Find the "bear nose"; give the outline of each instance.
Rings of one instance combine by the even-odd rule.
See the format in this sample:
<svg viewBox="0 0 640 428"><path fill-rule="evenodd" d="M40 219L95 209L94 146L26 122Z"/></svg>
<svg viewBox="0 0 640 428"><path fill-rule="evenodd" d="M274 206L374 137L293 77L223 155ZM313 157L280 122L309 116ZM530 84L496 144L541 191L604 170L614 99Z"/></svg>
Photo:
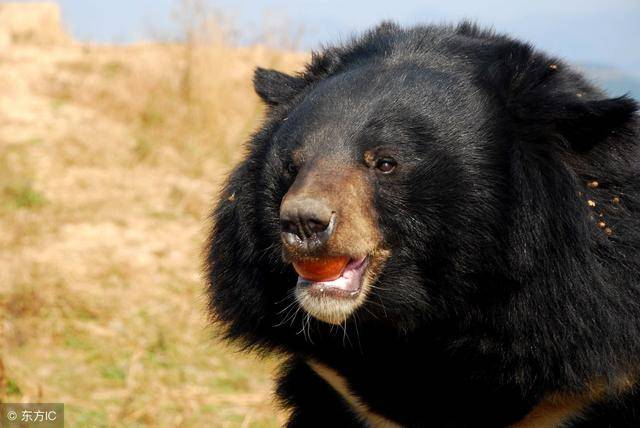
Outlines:
<svg viewBox="0 0 640 428"><path fill-rule="evenodd" d="M333 232L335 225L335 212L323 202L319 200L307 197L301 198L286 199L281 206L280 214L281 234L284 241L290 245L303 246L317 246L325 243Z"/></svg>

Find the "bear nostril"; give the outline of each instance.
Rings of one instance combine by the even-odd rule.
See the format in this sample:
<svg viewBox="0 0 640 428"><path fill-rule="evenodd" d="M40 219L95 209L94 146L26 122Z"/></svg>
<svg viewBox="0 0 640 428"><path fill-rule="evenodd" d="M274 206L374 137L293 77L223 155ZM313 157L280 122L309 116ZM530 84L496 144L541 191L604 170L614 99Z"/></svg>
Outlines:
<svg viewBox="0 0 640 428"><path fill-rule="evenodd" d="M306 223L307 229L312 233L310 234L315 234L320 233L327 229L330 223L326 223L315 219L309 219Z"/></svg>
<svg viewBox="0 0 640 428"><path fill-rule="evenodd" d="M287 220L281 220L281 231L284 233L288 233L300 236L299 229L297 223L293 221Z"/></svg>

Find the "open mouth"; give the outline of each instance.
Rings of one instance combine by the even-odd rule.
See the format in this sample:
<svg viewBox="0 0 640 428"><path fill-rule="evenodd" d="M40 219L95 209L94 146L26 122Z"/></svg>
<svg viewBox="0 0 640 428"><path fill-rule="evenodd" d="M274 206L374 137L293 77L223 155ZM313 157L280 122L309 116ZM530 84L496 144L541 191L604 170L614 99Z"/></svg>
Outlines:
<svg viewBox="0 0 640 428"><path fill-rule="evenodd" d="M334 257L310 262L294 262L293 265L299 275L297 285L298 289L304 289L307 293L316 297L323 297L340 299L349 298L355 298L361 292L363 280L368 264L369 257L350 258L344 257Z"/></svg>
<svg viewBox="0 0 640 428"><path fill-rule="evenodd" d="M370 283L374 279L376 268L379 264L373 255L357 257L328 257L310 260L297 260L292 263L299 276L295 290L296 299L305 311L317 319L332 324L339 324L346 320L366 299Z"/></svg>

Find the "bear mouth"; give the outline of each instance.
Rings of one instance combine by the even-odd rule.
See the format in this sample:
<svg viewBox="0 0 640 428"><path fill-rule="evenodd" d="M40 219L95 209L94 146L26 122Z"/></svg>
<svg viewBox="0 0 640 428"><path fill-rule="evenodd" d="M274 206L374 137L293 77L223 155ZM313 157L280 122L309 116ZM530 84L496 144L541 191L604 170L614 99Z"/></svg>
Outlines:
<svg viewBox="0 0 640 428"><path fill-rule="evenodd" d="M337 325L342 324L359 307L364 303L389 253L385 251L379 250L365 256L348 256L348 261L338 273L321 279L315 278L311 279L300 274L303 269L296 269L299 274L295 289L295 297L299 305L311 316L326 323Z"/></svg>
<svg viewBox="0 0 640 428"><path fill-rule="evenodd" d="M368 266L369 257L359 257L357 258L351 258L341 271L338 272L338 277L319 280L317 279L305 278L302 272L298 277L297 288L303 289L310 295L321 298L323 297L337 299L354 299L361 292L366 270Z"/></svg>

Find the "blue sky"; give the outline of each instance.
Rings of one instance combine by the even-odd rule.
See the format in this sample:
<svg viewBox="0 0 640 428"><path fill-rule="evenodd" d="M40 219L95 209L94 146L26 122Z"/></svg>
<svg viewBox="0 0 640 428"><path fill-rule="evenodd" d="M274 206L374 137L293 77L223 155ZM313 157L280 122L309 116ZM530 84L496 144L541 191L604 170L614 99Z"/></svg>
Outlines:
<svg viewBox="0 0 640 428"><path fill-rule="evenodd" d="M574 63L611 65L623 72L640 78L640 0L547 0L529 1L417 0L320 0L308 1L274 0L210 0L210 4L232 18L239 30L241 39L251 40L264 21L264 16L270 16L272 23L284 18L295 28L303 28L302 48L318 48L321 43L343 39L384 19L390 19L406 24L421 22L449 22L467 18L532 42L539 47ZM66 25L74 36L82 40L110 42L127 42L150 38L155 35L171 35L175 28L171 13L178 0L59 0Z"/></svg>

